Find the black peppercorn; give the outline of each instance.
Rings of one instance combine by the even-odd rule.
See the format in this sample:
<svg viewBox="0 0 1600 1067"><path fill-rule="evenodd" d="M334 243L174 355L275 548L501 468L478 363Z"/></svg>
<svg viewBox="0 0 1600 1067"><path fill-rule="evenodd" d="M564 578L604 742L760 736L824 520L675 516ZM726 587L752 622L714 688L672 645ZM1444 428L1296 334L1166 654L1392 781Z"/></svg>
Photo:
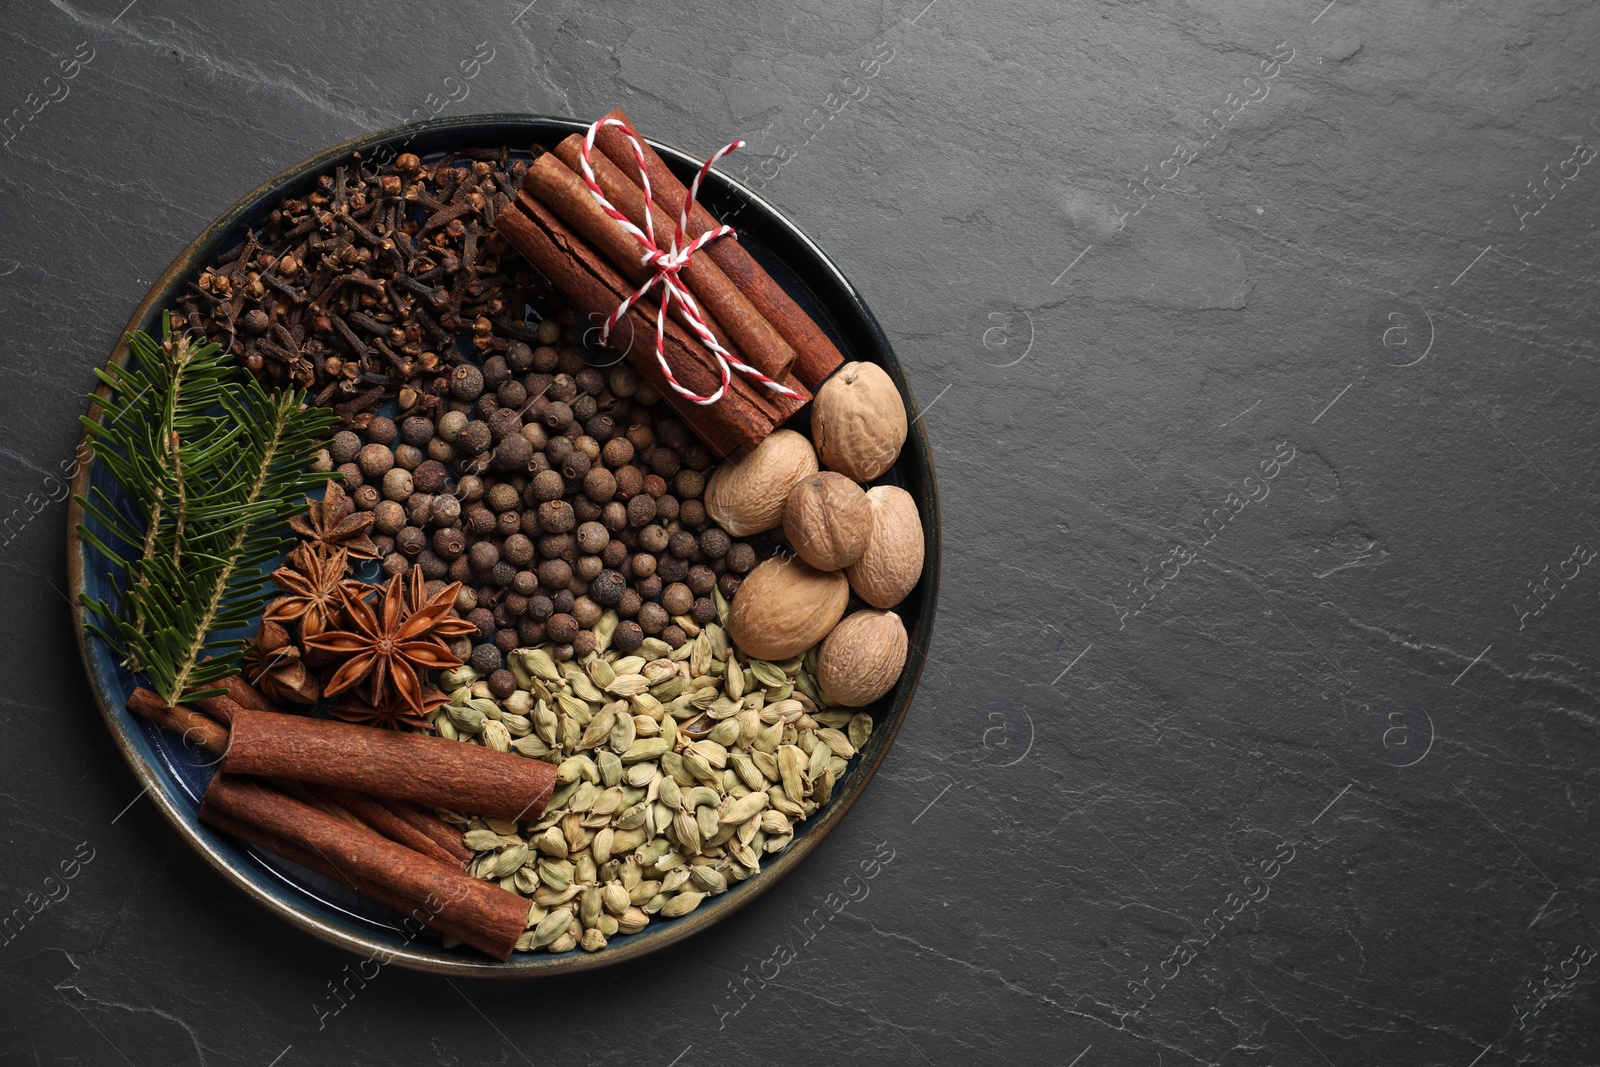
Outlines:
<svg viewBox="0 0 1600 1067"><path fill-rule="evenodd" d="M504 560L520 569L530 563L534 557L534 546L531 540L521 533L515 533L506 538L501 550L502 556Z"/></svg>
<svg viewBox="0 0 1600 1067"><path fill-rule="evenodd" d="M686 531L680 531L671 535L669 543L669 550L674 557L686 560L697 554L699 550L698 541L695 535Z"/></svg>
<svg viewBox="0 0 1600 1067"><path fill-rule="evenodd" d="M554 399L546 408L541 418L545 426L558 433L563 431L572 423L573 415L572 409L567 403Z"/></svg>
<svg viewBox="0 0 1600 1067"><path fill-rule="evenodd" d="M427 537L423 530L414 526L406 526L395 534L395 543L397 550L407 556L414 557L427 546Z"/></svg>
<svg viewBox="0 0 1600 1067"><path fill-rule="evenodd" d="M473 572L480 574L487 574L500 560L499 548L491 541L479 541L471 546L467 553Z"/></svg>
<svg viewBox="0 0 1600 1067"><path fill-rule="evenodd" d="M693 607L694 596L688 585L681 583L674 583L665 587L662 593L660 602L663 608L672 616L684 615Z"/></svg>
<svg viewBox="0 0 1600 1067"><path fill-rule="evenodd" d="M748 573L757 563L755 549L747 543L735 543L730 546L725 555L730 570L734 573L740 575Z"/></svg>
<svg viewBox="0 0 1600 1067"><path fill-rule="evenodd" d="M670 554L658 557L656 572L657 576L667 583L681 582L686 579L689 567L688 562Z"/></svg>
<svg viewBox="0 0 1600 1067"><path fill-rule="evenodd" d="M480 455L489 449L492 443L492 437L488 424L480 420L472 420L461 430L456 443L458 448L467 455L473 456Z"/></svg>
<svg viewBox="0 0 1600 1067"><path fill-rule="evenodd" d="M492 612L484 607L474 607L466 616L468 622L477 628L477 635L480 640L486 640L491 637L494 629L494 620Z"/></svg>
<svg viewBox="0 0 1600 1067"><path fill-rule="evenodd" d="M590 583L588 596L601 605L608 607L616 607L627 588L627 580L621 573L612 569L604 569Z"/></svg>
<svg viewBox="0 0 1600 1067"><path fill-rule="evenodd" d="M655 427L655 438L658 443L674 450L681 449L690 443L692 438L684 424L675 418L666 418L658 421Z"/></svg>
<svg viewBox="0 0 1600 1067"><path fill-rule="evenodd" d="M652 602L646 602L640 608L638 614L638 623L645 633L653 635L660 634L670 621L669 617L665 609L659 604Z"/></svg>
<svg viewBox="0 0 1600 1067"><path fill-rule="evenodd" d="M517 570L512 564L503 561L496 564L490 571L489 579L492 584L499 587L509 586L514 580Z"/></svg>
<svg viewBox="0 0 1600 1067"><path fill-rule="evenodd" d="M550 640L560 644L570 643L580 630L578 620L571 615L564 613L555 613L546 621L546 630Z"/></svg>
<svg viewBox="0 0 1600 1067"><path fill-rule="evenodd" d="M466 541L464 533L458 529L452 528L443 528L435 530L432 539L432 546L435 553L445 560L452 560L460 556L466 549Z"/></svg>
<svg viewBox="0 0 1600 1067"><path fill-rule="evenodd" d="M627 504L628 525L635 527L645 526L655 518L656 509L654 500L646 494L641 493L630 498Z"/></svg>
<svg viewBox="0 0 1600 1067"><path fill-rule="evenodd" d="M348 430L344 430L334 434L328 446L331 460L336 464L340 466L354 462L363 445L361 438L353 432Z"/></svg>
<svg viewBox="0 0 1600 1067"><path fill-rule="evenodd" d="M538 566L538 573L541 585L548 589L557 590L564 589L572 580L572 568L564 559L545 559Z"/></svg>
<svg viewBox="0 0 1600 1067"><path fill-rule="evenodd" d="M539 504L538 515L541 528L552 533L564 533L573 529L576 523L572 507L563 500L554 500Z"/></svg>
<svg viewBox="0 0 1600 1067"><path fill-rule="evenodd" d="M544 534L539 537L536 544L538 559L552 559L559 558L571 562L576 555L574 548L574 541L571 534Z"/></svg>
<svg viewBox="0 0 1600 1067"><path fill-rule="evenodd" d="M470 658L470 665L481 674L488 675L501 668L502 662L502 653L493 643L479 643L474 646Z"/></svg>
<svg viewBox="0 0 1600 1067"><path fill-rule="evenodd" d="M424 548L422 552L417 555L416 566L422 570L424 577L431 580L443 579L448 576L450 564L428 548Z"/></svg>
<svg viewBox="0 0 1600 1067"><path fill-rule="evenodd" d="M499 386L496 392L497 399L500 404L507 408L519 410L525 405L527 398L527 393L523 384L519 381L513 379L505 382Z"/></svg>
<svg viewBox="0 0 1600 1067"><path fill-rule="evenodd" d="M459 364L451 373L449 387L451 395L460 400L471 401L476 399L482 394L485 382L484 376L477 366L467 363Z"/></svg>
<svg viewBox="0 0 1600 1067"><path fill-rule="evenodd" d="M383 416L375 416L369 420L364 430L364 435L368 441L387 446L393 443L397 435L397 428L392 420Z"/></svg>
<svg viewBox="0 0 1600 1067"><path fill-rule="evenodd" d="M516 507L519 500L519 494L513 486L505 482L498 482L487 489L485 496L485 502L492 511L499 513L508 511Z"/></svg>
<svg viewBox="0 0 1600 1067"><path fill-rule="evenodd" d="M645 635L639 624L631 620L622 620L618 625L613 633L612 646L623 653L632 653L642 645Z"/></svg>
<svg viewBox="0 0 1600 1067"><path fill-rule="evenodd" d="M518 689L515 677L508 669L500 668L492 673L488 680L488 688L491 696L498 700L506 700Z"/></svg>
<svg viewBox="0 0 1600 1067"><path fill-rule="evenodd" d="M501 438L494 447L491 460L491 469L502 472L526 471L534 452L533 445L519 433L513 433Z"/></svg>

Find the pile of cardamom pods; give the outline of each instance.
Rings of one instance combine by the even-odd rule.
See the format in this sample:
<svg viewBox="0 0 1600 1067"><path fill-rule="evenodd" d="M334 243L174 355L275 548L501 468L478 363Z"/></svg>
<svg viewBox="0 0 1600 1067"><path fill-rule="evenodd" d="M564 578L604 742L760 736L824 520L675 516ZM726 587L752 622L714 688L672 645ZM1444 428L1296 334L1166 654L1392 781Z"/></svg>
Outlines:
<svg viewBox="0 0 1600 1067"><path fill-rule="evenodd" d="M557 663L549 646L517 649L507 657L519 690L497 702L469 665L444 672L439 681L451 700L429 716L439 735L555 763L558 786L537 823L443 814L464 831L464 842L478 853L468 871L531 899L528 928L516 946L520 951L599 951L614 935L640 933L654 918L675 919L758 872L762 855L781 852L793 839L795 826L828 803L851 758L874 728L870 715L826 704L814 680L815 652L780 663L749 659L732 646L723 625L709 623L676 650L651 637L631 656L609 648L619 617L609 611L595 627L596 652L569 663ZM718 595L719 619L726 621L727 602Z"/></svg>

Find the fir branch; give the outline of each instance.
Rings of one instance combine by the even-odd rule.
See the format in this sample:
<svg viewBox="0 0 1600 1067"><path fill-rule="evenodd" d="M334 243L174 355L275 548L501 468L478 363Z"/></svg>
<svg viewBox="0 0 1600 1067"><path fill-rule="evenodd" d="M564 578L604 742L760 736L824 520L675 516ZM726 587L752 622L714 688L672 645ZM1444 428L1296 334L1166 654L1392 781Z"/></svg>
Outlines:
<svg viewBox="0 0 1600 1067"><path fill-rule="evenodd" d="M130 336L130 364L98 375L110 392L101 421L85 419L98 458L120 486L129 506L122 509L97 488L79 502L100 527L101 537L80 525L83 540L111 565L117 602L83 600L96 617L89 629L117 649L127 666L144 674L155 691L171 705L203 694L207 687L238 668L241 643L213 636L252 622L268 598L263 567L287 546L286 520L302 508L304 493L326 478L308 471L306 461L334 422L331 412L305 407L303 394L291 389L269 394L252 376L240 373L219 346L172 338L169 327L159 344L141 333Z"/></svg>

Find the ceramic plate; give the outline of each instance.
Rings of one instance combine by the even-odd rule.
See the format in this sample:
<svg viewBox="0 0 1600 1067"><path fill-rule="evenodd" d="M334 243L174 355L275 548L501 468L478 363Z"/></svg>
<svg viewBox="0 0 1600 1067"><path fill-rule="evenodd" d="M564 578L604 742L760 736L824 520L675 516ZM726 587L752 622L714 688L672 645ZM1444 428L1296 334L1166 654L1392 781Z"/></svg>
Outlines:
<svg viewBox="0 0 1600 1067"><path fill-rule="evenodd" d="M85 632L82 607L75 610L81 653L102 713L124 756L176 831L226 878L279 917L358 954L380 954L408 966L429 971L490 976L534 975L616 964L680 940L744 907L796 867L846 815L882 762L908 711L930 645L940 561L939 512L930 450L919 419L895 468L882 479L905 487L918 502L926 534L926 563L920 585L899 608L911 637L908 667L894 690L871 709L876 731L851 763L830 804L800 826L789 849L768 859L760 873L677 920L657 920L636 936L618 935L600 953L520 953L502 964L463 948L448 950L429 932L408 939L397 915L349 893L344 887L203 826L196 815L215 758L185 747L179 738L127 712L126 699L137 683L106 645ZM572 120L524 115L484 115L411 123L334 146L284 171L238 201L189 244L146 296L126 328L159 335L159 315L218 253L238 243L251 223L287 196L302 195L356 150L366 158L383 149L414 152L428 160L471 147L550 145L585 126ZM910 411L920 410L889 344L860 295L820 249L769 204L731 179L714 173L701 197L717 216L734 219L742 243L830 334L847 358L882 364L896 383ZM75 504L69 516L69 572L75 602L81 593L99 600L110 592L105 570L74 531L86 516ZM76 496L92 485L113 491L103 463L81 465L72 487ZM679 151L656 144L667 162L687 181L699 163ZM114 365L129 359L125 338L110 355ZM803 432L808 411L794 425Z"/></svg>

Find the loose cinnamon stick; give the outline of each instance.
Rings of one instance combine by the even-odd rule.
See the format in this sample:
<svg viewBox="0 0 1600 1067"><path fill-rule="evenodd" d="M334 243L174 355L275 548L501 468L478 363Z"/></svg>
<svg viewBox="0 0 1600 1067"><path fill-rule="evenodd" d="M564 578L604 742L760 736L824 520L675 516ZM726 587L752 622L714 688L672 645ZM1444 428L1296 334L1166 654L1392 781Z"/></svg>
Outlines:
<svg viewBox="0 0 1600 1067"><path fill-rule="evenodd" d="M794 374L814 391L843 361L843 355L820 328L736 240L724 238L711 242L705 249L731 282L745 295L759 312L795 349ZM685 187L619 108L604 117L621 119L642 145L652 194L665 213L675 219L688 195ZM596 144L636 186L641 184L633 149L620 129L605 126L597 132ZM688 237L693 238L721 224L697 201L690 207Z"/></svg>
<svg viewBox="0 0 1600 1067"><path fill-rule="evenodd" d="M463 845L461 831L449 825L430 812L401 801L388 800L381 803L381 807L443 848L446 853L463 863L471 859L474 853ZM293 714L275 705L239 674L219 681L229 693L194 701L197 707L224 724L231 723L233 715L239 708L288 714ZM410 838L396 835L404 831L390 832L369 818L368 823L393 839L406 843ZM300 791L291 789L291 795L302 795ZM226 731L223 732L223 748L226 744ZM318 800L319 805L327 806L322 800ZM221 754L222 748L213 750Z"/></svg>
<svg viewBox="0 0 1600 1067"><path fill-rule="evenodd" d="M428 837L463 864L472 859L475 853L464 845L462 830L445 822L431 811L405 801L390 799L384 805L397 816Z"/></svg>
<svg viewBox="0 0 1600 1067"><path fill-rule="evenodd" d="M523 186L597 246L618 267L637 282L643 282L650 272L640 261L640 244L599 206L580 174L582 138L572 134L552 153L546 153L531 165ZM678 275L717 331L727 334L733 344L719 340L742 357L742 361L779 381L794 362L795 351L761 315L702 248L684 264ZM591 162L598 182L612 204L639 228L656 234L658 244L666 245L674 232L677 220L649 210L641 192L601 153L592 153Z"/></svg>
<svg viewBox="0 0 1600 1067"><path fill-rule="evenodd" d="M317 790L318 794L331 800L383 836L409 847L415 851L451 865L460 866L460 858L443 848L430 837L413 826L380 800L350 790L321 785Z"/></svg>
<svg viewBox="0 0 1600 1067"><path fill-rule="evenodd" d="M358 872L353 879L361 891L379 890L388 905L401 904L403 910L425 909L419 919L502 961L508 959L526 925L529 904L523 898L362 828L352 826L259 783L225 773L216 775L208 788L201 809L201 819L214 823L219 814L230 830L268 850L291 849L301 857L285 856L297 862L319 854L338 872Z"/></svg>
<svg viewBox="0 0 1600 1067"><path fill-rule="evenodd" d="M696 405L679 396L669 385L654 355L656 309L646 301L634 305L621 323L619 345L625 343L628 361L659 393L696 435L720 457L740 448L752 449L771 433L779 421L778 412L754 393L754 387L735 375L724 397L716 405ZM633 288L592 249L541 205L521 201L496 214L495 227L586 314L603 321ZM708 351L670 319L664 332L667 359L682 384L705 396L721 383Z"/></svg>
<svg viewBox="0 0 1600 1067"><path fill-rule="evenodd" d="M555 786L555 768L548 763L438 738L298 716L243 710L236 713L222 767L223 772L283 777L488 816L511 819L537 819Z"/></svg>
<svg viewBox="0 0 1600 1067"><path fill-rule="evenodd" d="M229 735L228 729L192 709L182 706L169 706L154 692L138 687L128 698L127 705L130 710L162 726L181 734L186 742L191 741L210 752L220 755L227 747Z"/></svg>

